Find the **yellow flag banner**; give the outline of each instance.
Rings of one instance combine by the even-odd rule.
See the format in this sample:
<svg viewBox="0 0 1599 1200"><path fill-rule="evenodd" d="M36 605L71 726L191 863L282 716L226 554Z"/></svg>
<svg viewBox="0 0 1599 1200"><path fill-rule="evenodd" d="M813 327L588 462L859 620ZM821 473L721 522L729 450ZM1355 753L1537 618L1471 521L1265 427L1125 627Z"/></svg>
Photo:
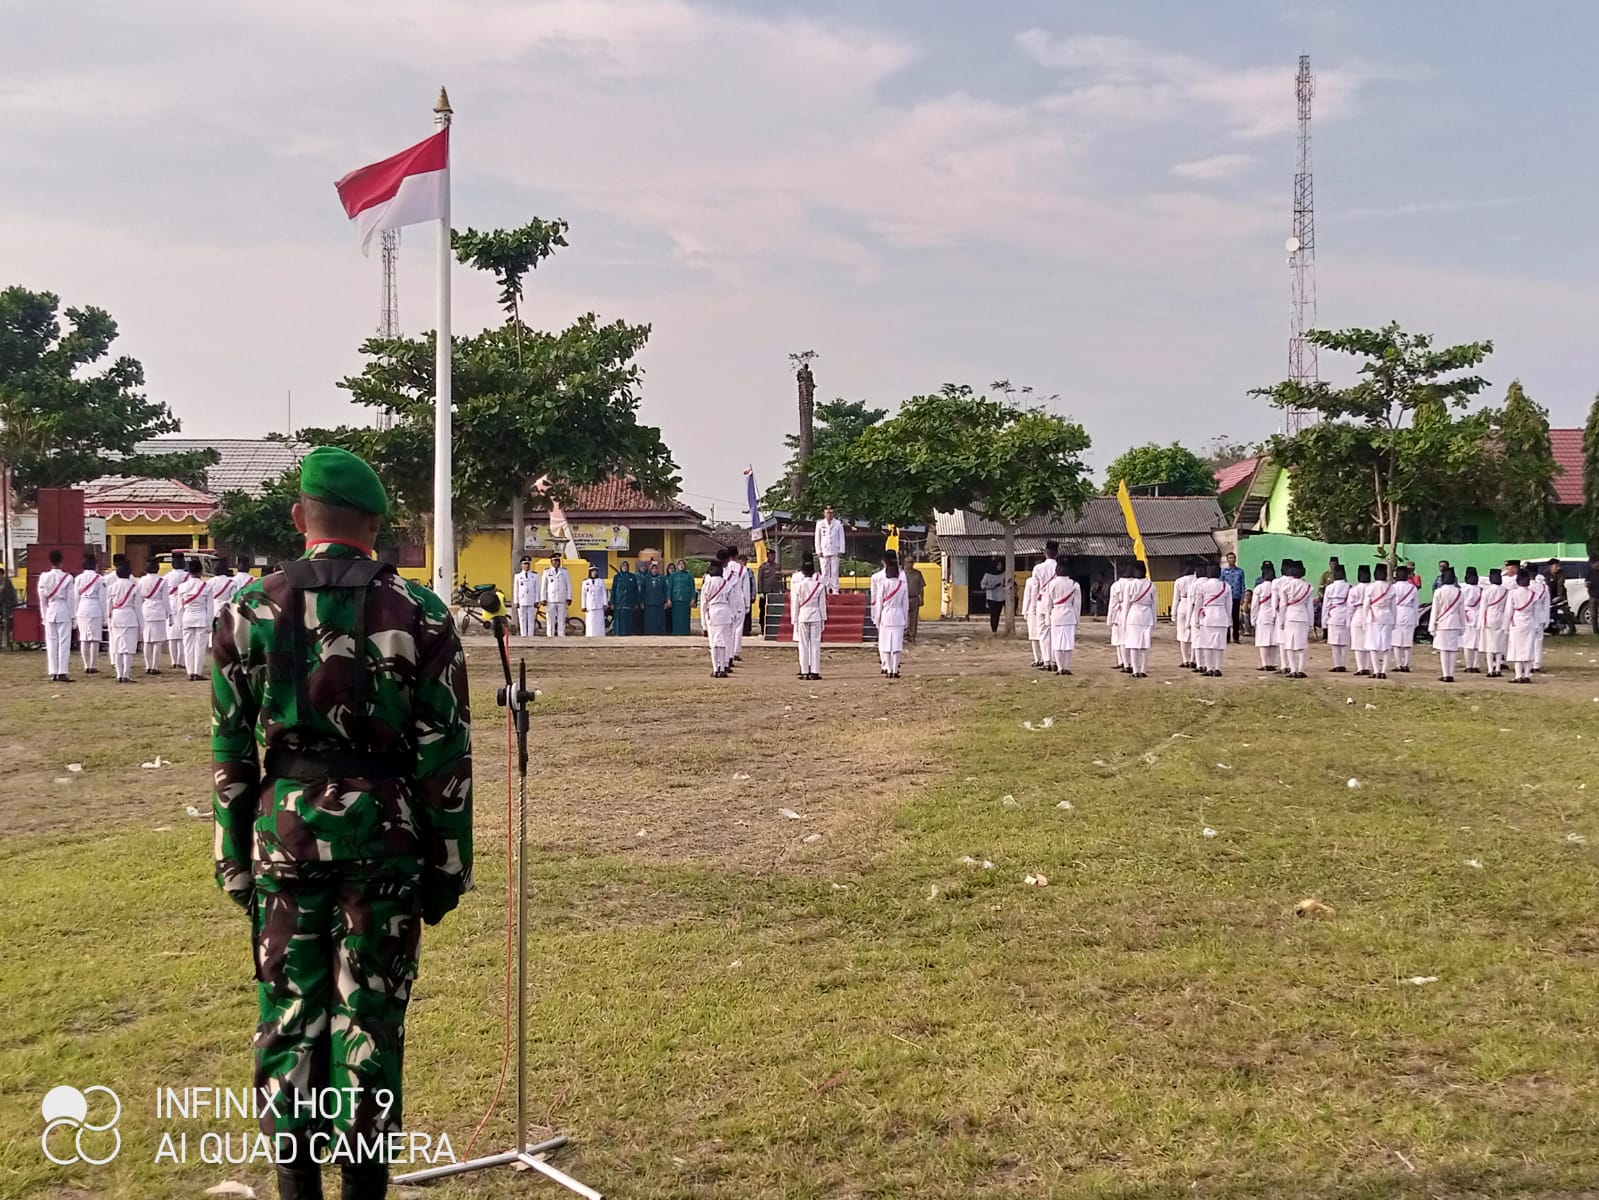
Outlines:
<svg viewBox="0 0 1599 1200"><path fill-rule="evenodd" d="M1148 561L1141 535L1139 531L1130 492L1124 479L1119 484L1117 498L1123 513L1127 534L1133 541L1134 556L1148 568Z"/></svg>

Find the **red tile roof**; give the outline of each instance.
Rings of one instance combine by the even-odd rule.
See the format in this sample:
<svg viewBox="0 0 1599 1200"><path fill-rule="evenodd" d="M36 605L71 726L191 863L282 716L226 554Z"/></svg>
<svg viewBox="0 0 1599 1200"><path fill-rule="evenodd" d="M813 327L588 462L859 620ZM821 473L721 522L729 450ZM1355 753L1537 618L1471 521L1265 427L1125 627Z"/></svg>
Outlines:
<svg viewBox="0 0 1599 1200"><path fill-rule="evenodd" d="M1584 473L1583 428L1569 429L1550 429L1551 447L1558 470L1554 483L1557 504L1564 506L1578 506L1584 503L1583 477Z"/></svg>
<svg viewBox="0 0 1599 1200"><path fill-rule="evenodd" d="M698 513L675 497L664 502L650 499L643 494L630 479L613 476L597 484L576 488L571 502L563 506L569 517L576 519L587 514L604 514L623 513L685 515L702 520Z"/></svg>
<svg viewBox="0 0 1599 1200"><path fill-rule="evenodd" d="M1218 494L1223 494L1247 482L1254 473L1259 462L1259 458L1249 458L1217 470L1214 474Z"/></svg>

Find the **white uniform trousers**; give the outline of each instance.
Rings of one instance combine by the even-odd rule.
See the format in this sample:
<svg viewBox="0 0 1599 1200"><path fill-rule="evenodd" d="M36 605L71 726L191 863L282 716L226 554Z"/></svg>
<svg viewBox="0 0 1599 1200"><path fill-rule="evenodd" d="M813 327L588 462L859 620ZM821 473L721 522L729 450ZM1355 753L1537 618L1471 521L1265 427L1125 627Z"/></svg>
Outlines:
<svg viewBox="0 0 1599 1200"><path fill-rule="evenodd" d="M840 556L826 555L821 557L820 566L820 572L826 584L828 594L838 594L840 590Z"/></svg>
<svg viewBox="0 0 1599 1200"><path fill-rule="evenodd" d="M585 626L586 636L592 638L606 636L605 615L604 610L585 610Z"/></svg>
<svg viewBox="0 0 1599 1200"><path fill-rule="evenodd" d="M209 630L205 627L191 628L186 626L183 630L183 639L184 662L187 673L191 676L198 676L202 674L205 660Z"/></svg>
<svg viewBox="0 0 1599 1200"><path fill-rule="evenodd" d="M546 608L546 637L565 637L566 631L567 603L547 603Z"/></svg>
<svg viewBox="0 0 1599 1200"><path fill-rule="evenodd" d="M705 630L713 664L713 669L717 671L725 670L731 660L731 633L733 626L729 624L710 623L705 625Z"/></svg>
<svg viewBox="0 0 1599 1200"><path fill-rule="evenodd" d="M52 677L68 674L69 669L71 636L73 627L70 619L56 622L46 622L44 628L47 662L47 674Z"/></svg>
<svg viewBox="0 0 1599 1200"><path fill-rule="evenodd" d="M800 670L801 674L820 674L821 639L823 627L821 623L802 623L794 627L795 636L799 648Z"/></svg>
<svg viewBox="0 0 1599 1200"><path fill-rule="evenodd" d="M534 636L536 631L536 625L537 609L536 605L521 605L517 610L520 636L526 638Z"/></svg>
<svg viewBox="0 0 1599 1200"><path fill-rule="evenodd" d="M168 639L167 620L163 618L146 618L142 631L143 653L147 672L159 669L160 653L161 647Z"/></svg>

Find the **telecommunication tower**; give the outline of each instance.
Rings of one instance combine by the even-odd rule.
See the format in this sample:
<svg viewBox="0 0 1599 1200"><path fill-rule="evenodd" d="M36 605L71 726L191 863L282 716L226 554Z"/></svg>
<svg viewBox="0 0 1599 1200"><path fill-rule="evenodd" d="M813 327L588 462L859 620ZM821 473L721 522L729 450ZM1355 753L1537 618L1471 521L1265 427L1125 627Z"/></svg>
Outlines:
<svg viewBox="0 0 1599 1200"><path fill-rule="evenodd" d="M1311 116L1315 82L1308 55L1300 55L1296 82L1298 125L1298 155L1294 186L1292 234L1286 243L1291 279L1291 335L1289 347L1289 379L1310 387L1320 380L1317 347L1306 339L1306 331L1315 328L1317 316L1315 264L1314 197L1311 155ZM1313 413L1290 408L1285 415L1286 433L1296 433L1314 420Z"/></svg>
<svg viewBox="0 0 1599 1200"><path fill-rule="evenodd" d="M397 289L397 253L400 240L399 228L381 231L382 293L382 305L377 333L380 338L391 339L399 336ZM393 416L389 409L381 408L377 416L377 428L387 430L392 426Z"/></svg>

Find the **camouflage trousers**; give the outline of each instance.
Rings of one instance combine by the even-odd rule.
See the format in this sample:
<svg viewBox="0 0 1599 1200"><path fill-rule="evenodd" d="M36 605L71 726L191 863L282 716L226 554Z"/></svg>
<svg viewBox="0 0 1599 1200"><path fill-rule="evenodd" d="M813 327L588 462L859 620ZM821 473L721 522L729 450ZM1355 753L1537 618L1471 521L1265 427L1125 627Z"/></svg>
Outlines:
<svg viewBox="0 0 1599 1200"><path fill-rule="evenodd" d="M300 1145L316 1133L350 1134L352 1139L400 1130L405 1012L416 973L422 920L420 895L413 881L340 879L314 881L257 879L253 920L260 1021L255 1038L255 1086L262 1099L261 1129L266 1135L295 1134Z"/></svg>

